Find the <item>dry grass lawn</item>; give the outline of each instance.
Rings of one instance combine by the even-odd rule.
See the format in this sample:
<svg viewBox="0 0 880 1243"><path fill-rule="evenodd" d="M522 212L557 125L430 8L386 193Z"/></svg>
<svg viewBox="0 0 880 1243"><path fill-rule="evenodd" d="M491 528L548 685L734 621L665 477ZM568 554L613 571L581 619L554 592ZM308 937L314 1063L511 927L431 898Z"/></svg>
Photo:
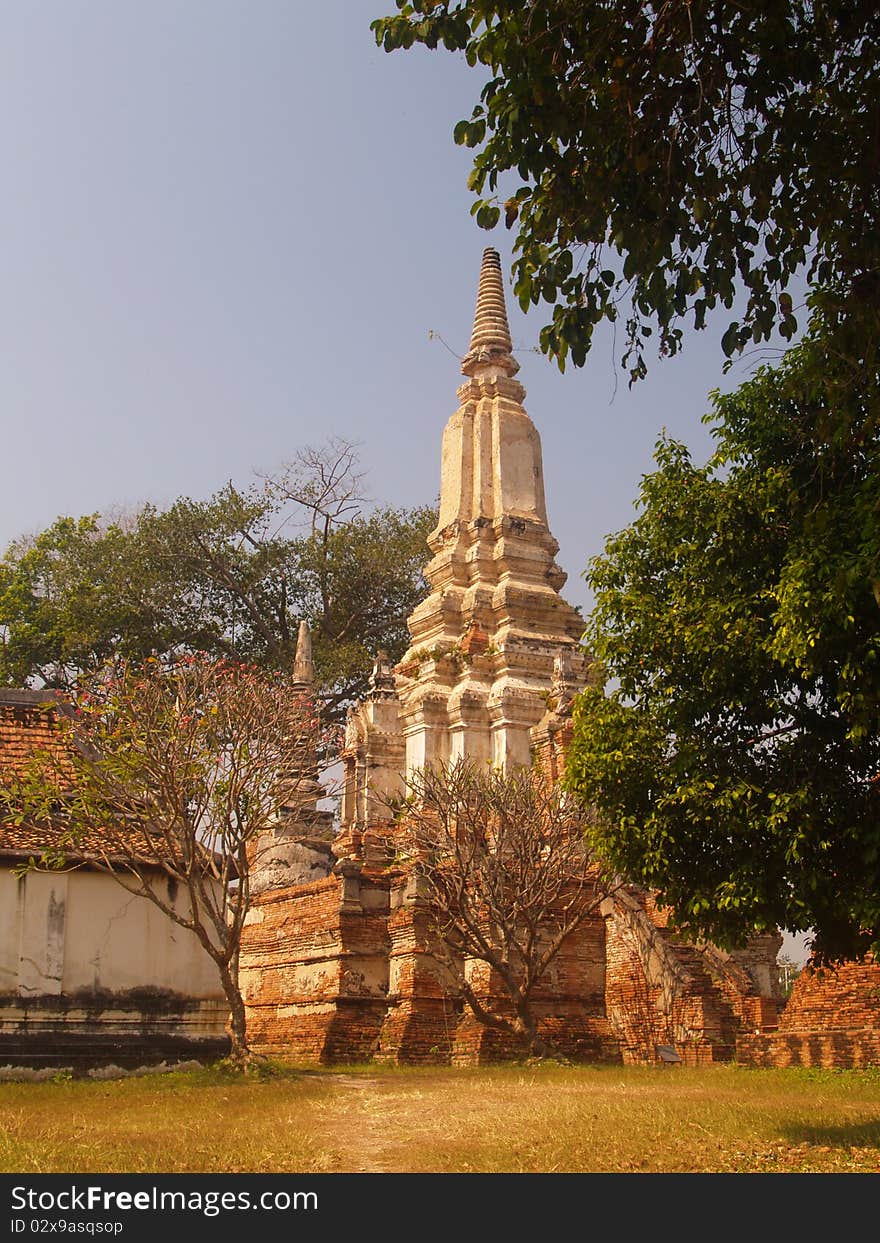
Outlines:
<svg viewBox="0 0 880 1243"><path fill-rule="evenodd" d="M261 1080L240 1080L213 1069L101 1082L88 1080L0 1084L0 1169L4 1172L627 1172L880 1172L880 1070L837 1072L800 1069L768 1071L730 1067L682 1069L547 1066L471 1070L366 1068L335 1071L289 1071Z"/></svg>

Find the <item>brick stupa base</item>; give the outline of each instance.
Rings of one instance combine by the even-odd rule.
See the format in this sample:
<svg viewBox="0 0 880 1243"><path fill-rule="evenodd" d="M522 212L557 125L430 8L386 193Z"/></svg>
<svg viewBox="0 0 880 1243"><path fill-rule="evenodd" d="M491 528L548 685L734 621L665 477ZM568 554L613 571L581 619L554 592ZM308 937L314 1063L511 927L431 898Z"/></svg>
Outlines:
<svg viewBox="0 0 880 1243"><path fill-rule="evenodd" d="M736 1041L737 1060L750 1064L775 1067L810 1066L829 1068L854 1068L880 1065L880 963L871 959L862 963L845 963L837 967L816 970L808 966L796 981L776 1029L761 1033L744 1031Z"/></svg>

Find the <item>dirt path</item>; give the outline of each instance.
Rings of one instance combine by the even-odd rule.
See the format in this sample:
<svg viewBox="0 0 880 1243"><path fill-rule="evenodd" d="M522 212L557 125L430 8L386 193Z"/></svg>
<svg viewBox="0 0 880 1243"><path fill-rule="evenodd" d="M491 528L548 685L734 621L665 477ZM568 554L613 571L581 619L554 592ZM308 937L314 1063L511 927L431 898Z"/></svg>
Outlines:
<svg viewBox="0 0 880 1243"><path fill-rule="evenodd" d="M380 1078L353 1074L329 1074L324 1077L338 1088L331 1101L321 1107L321 1123L326 1132L327 1143L334 1157L334 1169L339 1172L368 1173L400 1172L399 1154L400 1150L394 1130L395 1110L388 1098Z"/></svg>

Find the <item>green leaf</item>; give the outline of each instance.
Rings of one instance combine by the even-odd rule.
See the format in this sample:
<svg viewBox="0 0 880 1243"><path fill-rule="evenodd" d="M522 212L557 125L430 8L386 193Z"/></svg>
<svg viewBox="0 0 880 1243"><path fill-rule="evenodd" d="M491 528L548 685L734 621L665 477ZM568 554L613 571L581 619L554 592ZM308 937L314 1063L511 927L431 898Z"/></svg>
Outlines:
<svg viewBox="0 0 880 1243"><path fill-rule="evenodd" d="M739 326L737 322L733 322L726 330L722 337L721 343L722 349L726 357L730 358L738 348L739 342Z"/></svg>

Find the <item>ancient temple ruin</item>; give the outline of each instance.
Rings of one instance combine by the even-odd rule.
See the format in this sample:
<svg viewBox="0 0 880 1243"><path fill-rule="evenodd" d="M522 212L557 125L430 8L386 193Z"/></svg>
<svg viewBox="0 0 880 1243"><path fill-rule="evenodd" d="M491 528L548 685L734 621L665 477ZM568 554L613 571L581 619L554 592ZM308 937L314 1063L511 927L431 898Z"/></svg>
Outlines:
<svg viewBox="0 0 880 1243"><path fill-rule="evenodd" d="M473 330L457 407L442 433L440 519L429 539L428 595L409 618L411 646L394 669L379 653L367 696L348 716L343 754L345 780L340 832L316 832L315 807L280 822L258 874L240 962L251 1043L259 1052L317 1061L473 1062L510 1053L499 1033L481 1026L447 987L428 953L428 915L413 876L397 861L386 799L404 788L408 772L433 763L469 759L504 767L540 762L551 781L559 776L571 727L570 702L590 676L588 658L579 644L583 621L560 593L566 577L554 560L558 548L547 523L540 436L525 408L508 326L499 255L488 248L482 260ZM658 1046L673 1046L681 1060L700 1062L732 1057L738 1033L769 1031L776 1021L776 936L761 938L739 955L679 943L647 892L632 887L615 895L564 945L535 1002L542 1026L558 1048L577 1058L655 1061Z"/></svg>

